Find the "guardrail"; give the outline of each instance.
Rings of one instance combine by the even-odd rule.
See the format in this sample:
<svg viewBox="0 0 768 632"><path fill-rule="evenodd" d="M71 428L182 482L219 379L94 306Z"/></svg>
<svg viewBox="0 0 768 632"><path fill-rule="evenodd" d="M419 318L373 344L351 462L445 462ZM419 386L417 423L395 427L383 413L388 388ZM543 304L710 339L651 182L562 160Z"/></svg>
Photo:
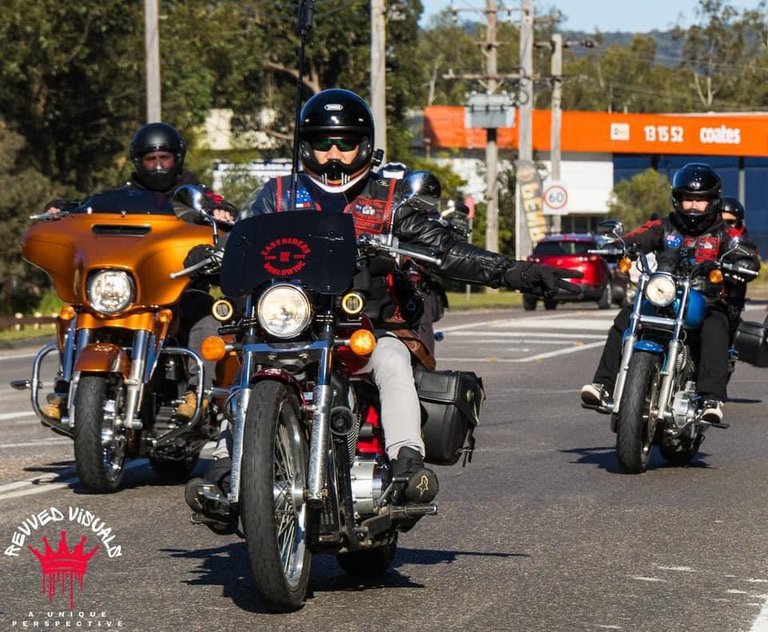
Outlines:
<svg viewBox="0 0 768 632"><path fill-rule="evenodd" d="M13 330L17 331L33 329L34 330L40 329L42 325L48 325L56 323L56 316L44 316L41 314L36 314L31 316L18 313L12 316L0 316L0 330L4 331Z"/></svg>

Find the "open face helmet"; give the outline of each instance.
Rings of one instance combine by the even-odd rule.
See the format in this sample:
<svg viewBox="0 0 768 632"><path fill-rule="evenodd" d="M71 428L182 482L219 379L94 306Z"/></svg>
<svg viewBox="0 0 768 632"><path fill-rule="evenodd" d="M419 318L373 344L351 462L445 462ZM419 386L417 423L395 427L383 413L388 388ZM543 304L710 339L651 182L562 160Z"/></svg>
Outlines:
<svg viewBox="0 0 768 632"><path fill-rule="evenodd" d="M672 199L675 217L688 231L696 233L705 231L715 223L720 207L722 184L721 177L706 163L688 163L674 174L672 182ZM708 204L704 210L683 210L682 205L682 199L707 200Z"/></svg>
<svg viewBox="0 0 768 632"><path fill-rule="evenodd" d="M153 191L164 192L173 188L182 172L186 151L186 145L180 133L172 126L166 123L156 122L143 125L134 135L129 146L129 155L134 167L136 176L140 184ZM168 151L174 155L174 164L170 169L158 168L149 170L144 167L142 160L145 155L157 151Z"/></svg>
<svg viewBox="0 0 768 632"><path fill-rule="evenodd" d="M310 98L301 110L299 134L300 156L305 172L323 188L331 192L347 190L364 177L372 167L374 130L373 115L367 103L358 95L348 90L335 88L321 91ZM334 143L341 152L358 148L354 159L348 164L335 159L320 164L315 157L315 150L328 151Z"/></svg>

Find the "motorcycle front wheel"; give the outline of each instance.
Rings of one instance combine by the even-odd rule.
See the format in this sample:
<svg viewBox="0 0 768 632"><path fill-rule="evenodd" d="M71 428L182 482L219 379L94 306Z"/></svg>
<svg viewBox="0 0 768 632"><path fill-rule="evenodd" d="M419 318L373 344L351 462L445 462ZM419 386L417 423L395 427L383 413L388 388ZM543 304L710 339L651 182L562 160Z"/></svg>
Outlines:
<svg viewBox="0 0 768 632"><path fill-rule="evenodd" d="M306 477L307 450L305 437L300 424L300 411L297 395L283 383L274 381L261 381L254 386L246 416L240 490L241 515L256 591L270 609L276 612L291 612L303 607L310 574L311 557L308 545L309 510L303 496Z"/></svg>
<svg viewBox="0 0 768 632"><path fill-rule="evenodd" d="M656 423L650 419L650 412L656 408L660 381L661 356L655 354L636 350L630 361L616 423L617 441L617 455L620 469L623 473L636 474L645 472L652 449Z"/></svg>
<svg viewBox="0 0 768 632"><path fill-rule="evenodd" d="M86 374L81 376L75 392L74 449L77 473L81 481L89 491L96 493L111 493L119 488L122 479L127 441L124 428L115 424L115 415L122 405L124 390L122 380L114 379L102 374Z"/></svg>

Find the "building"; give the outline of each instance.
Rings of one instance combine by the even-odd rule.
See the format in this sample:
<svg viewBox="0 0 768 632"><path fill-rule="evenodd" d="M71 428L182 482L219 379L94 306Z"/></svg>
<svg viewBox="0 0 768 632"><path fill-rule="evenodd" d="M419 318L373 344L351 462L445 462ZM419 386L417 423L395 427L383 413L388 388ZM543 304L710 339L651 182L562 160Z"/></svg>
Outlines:
<svg viewBox="0 0 768 632"><path fill-rule="evenodd" d="M675 170L687 162L702 161L713 166L723 178L725 195L738 198L745 206L749 231L764 255L768 255L768 114L632 114L572 111L562 111L560 181L567 192L567 200L559 212L563 230L578 231L594 229L598 221L607 215L610 194L616 183L652 168L671 177ZM459 106L428 106L424 113L424 138L433 158L439 156L442 150L451 150L475 161L484 155L486 133L484 129L466 128L464 108ZM550 169L551 114L549 110L535 110L533 116L533 153L535 161ZM518 145L517 126L498 130L497 139L501 159L511 160ZM551 183L545 178L544 189Z"/></svg>

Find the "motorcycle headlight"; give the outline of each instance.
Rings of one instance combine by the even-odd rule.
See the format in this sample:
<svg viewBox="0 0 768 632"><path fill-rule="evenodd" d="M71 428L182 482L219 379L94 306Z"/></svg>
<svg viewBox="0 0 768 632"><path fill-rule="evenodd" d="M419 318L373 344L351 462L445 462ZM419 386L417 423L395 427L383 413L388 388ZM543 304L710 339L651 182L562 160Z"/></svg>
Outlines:
<svg viewBox="0 0 768 632"><path fill-rule="evenodd" d="M676 296L676 283L673 276L666 274L653 274L647 284L644 293L647 300L653 305L657 307L663 307L672 303Z"/></svg>
<svg viewBox="0 0 768 632"><path fill-rule="evenodd" d="M307 295L298 287L290 285L275 285L264 292L259 300L257 308L257 315L260 324L269 335L284 339L293 338L306 328L311 319L311 307Z"/></svg>
<svg viewBox="0 0 768 632"><path fill-rule="evenodd" d="M135 291L133 279L127 272L119 270L103 270L91 275L87 285L87 297L93 308L102 313L111 314L123 311L134 301Z"/></svg>

